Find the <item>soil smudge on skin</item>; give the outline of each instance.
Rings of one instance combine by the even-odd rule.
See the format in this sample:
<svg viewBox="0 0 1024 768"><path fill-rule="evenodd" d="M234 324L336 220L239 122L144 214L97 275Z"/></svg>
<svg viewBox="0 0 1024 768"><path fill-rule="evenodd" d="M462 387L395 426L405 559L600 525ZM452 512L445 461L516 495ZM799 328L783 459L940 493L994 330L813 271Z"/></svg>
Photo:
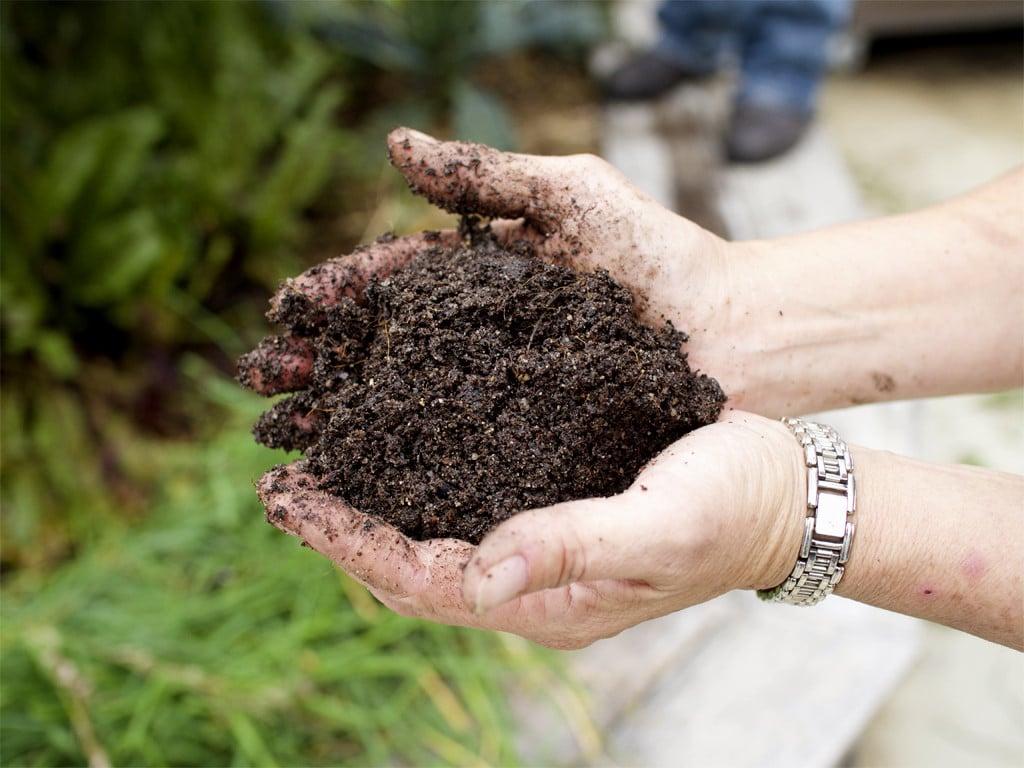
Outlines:
<svg viewBox="0 0 1024 768"><path fill-rule="evenodd" d="M388 279L370 281L359 301L347 296L327 308L301 303L275 309L274 320L305 336L315 355L309 388L276 406L255 425L255 435L264 445L304 449L309 471L325 490L363 512L381 518L414 539L453 537L476 543L494 526L517 512L572 499L615 494L626 489L646 462L687 432L715 421L726 398L715 379L691 371L681 347L687 336L668 324L656 331L635 319L630 291L614 283L605 272L578 273L535 259L528 243L502 247L484 230L475 230L468 245L428 247Z"/></svg>

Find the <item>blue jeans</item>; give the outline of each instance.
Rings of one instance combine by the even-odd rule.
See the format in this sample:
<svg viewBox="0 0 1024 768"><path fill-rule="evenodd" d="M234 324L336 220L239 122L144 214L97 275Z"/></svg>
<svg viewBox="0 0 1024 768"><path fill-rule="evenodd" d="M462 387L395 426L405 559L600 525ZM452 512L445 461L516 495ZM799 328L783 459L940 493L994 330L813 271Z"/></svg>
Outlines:
<svg viewBox="0 0 1024 768"><path fill-rule="evenodd" d="M831 36L845 25L849 18L853 0L665 0L657 11L662 33L655 50L662 56L695 74L715 72L731 55L740 69L736 103L784 107L809 115L814 112L820 83L828 69L827 45Z"/></svg>

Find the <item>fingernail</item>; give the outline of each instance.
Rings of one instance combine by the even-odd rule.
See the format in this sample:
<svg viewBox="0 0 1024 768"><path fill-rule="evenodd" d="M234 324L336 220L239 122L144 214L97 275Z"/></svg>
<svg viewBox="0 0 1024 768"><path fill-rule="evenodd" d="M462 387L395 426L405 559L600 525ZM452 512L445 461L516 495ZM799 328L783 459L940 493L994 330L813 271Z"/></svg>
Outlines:
<svg viewBox="0 0 1024 768"><path fill-rule="evenodd" d="M511 600L518 596L526 589L528 576L526 559L520 555L514 555L500 562L488 570L483 576L477 591L475 611L479 615Z"/></svg>
<svg viewBox="0 0 1024 768"><path fill-rule="evenodd" d="M404 128L407 137L419 142L422 142L432 144L436 144L441 143L437 139L427 134L411 128Z"/></svg>
<svg viewBox="0 0 1024 768"><path fill-rule="evenodd" d="M295 522L290 514L289 509L283 504L276 503L265 506L265 517L266 521L283 532L296 535Z"/></svg>

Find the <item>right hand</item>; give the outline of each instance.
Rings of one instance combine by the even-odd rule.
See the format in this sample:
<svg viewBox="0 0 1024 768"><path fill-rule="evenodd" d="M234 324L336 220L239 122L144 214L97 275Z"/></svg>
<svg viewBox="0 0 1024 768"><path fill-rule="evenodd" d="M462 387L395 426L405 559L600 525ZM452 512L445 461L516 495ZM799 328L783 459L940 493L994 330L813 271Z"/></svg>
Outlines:
<svg viewBox="0 0 1024 768"><path fill-rule="evenodd" d="M628 491L612 497L577 500L516 514L489 533L478 547L451 538L415 541L316 487L316 481L296 465L271 470L257 487L271 523L333 561L395 612L436 622L515 633L540 644L559 649L581 648L639 623L703 602L734 589L770 588L782 582L793 566L803 528L805 506L803 457L784 424L751 414L733 413L720 422L691 432L665 450L642 471Z"/></svg>

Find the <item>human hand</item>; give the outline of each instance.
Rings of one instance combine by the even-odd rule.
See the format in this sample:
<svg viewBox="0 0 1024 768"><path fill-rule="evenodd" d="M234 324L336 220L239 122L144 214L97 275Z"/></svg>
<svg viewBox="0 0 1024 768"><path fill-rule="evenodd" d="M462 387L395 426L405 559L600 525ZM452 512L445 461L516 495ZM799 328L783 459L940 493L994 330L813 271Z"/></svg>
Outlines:
<svg viewBox="0 0 1024 768"><path fill-rule="evenodd" d="M451 212L492 217L491 230L504 242L527 241L539 257L583 272L605 268L616 281L632 290L638 317L657 327L669 319L678 329L700 334L691 338L688 353L692 368L712 370L729 395L739 363L723 342L732 289L726 283L736 267L728 265L728 243L658 204L606 162L594 156L543 157L501 152L482 145L440 141L408 128L392 130L387 141L389 158L415 191ZM455 230L384 239L343 257L331 259L286 282L272 301L271 318L288 327L290 317L309 316L308 305L322 309L344 296L358 296L370 277L385 277L431 244L452 246L461 238ZM241 360L241 379L248 386L267 395L303 389L315 362L306 337L309 329L298 325L289 335L265 340L260 349Z"/></svg>
<svg viewBox="0 0 1024 768"><path fill-rule="evenodd" d="M618 281L632 289L638 313L654 326L668 319L684 331L702 322L693 296L700 291L707 314L716 315L727 300L717 300L713 276L720 273L724 242L693 224L663 208L634 187L619 172L595 156L539 157L499 152L481 145L438 141L409 129L395 129L388 138L389 157L414 189L448 210L494 217L491 230L504 242L529 242L540 257L584 271L605 267ZM272 301L270 317L287 331L284 335L268 338L239 361L241 383L268 396L294 391L300 394L277 404L261 420L261 441L274 447L302 451L315 443L328 417L302 394L315 374L331 375L331 359L316 359L314 341L330 307L346 297L358 298L371 278L387 276L429 246L453 247L461 238L455 230L386 238L343 257L332 259L286 281ZM704 369L691 338L688 352L692 368ZM704 322L702 336L708 336L709 322Z"/></svg>
<svg viewBox="0 0 1024 768"><path fill-rule="evenodd" d="M655 202L606 161L591 155L547 157L500 152L482 145L439 141L410 129L398 128L388 136L388 156L413 189L447 211L491 217L491 229L505 242L528 240L540 258L580 271L606 270L616 282L631 289L638 318L656 328L668 321L689 335L686 352L691 368L714 375L734 407L779 415L793 411L795 400L787 377L779 375L773 360L758 374L751 363L764 357L761 330L781 316L780 305L767 299L761 282L771 270L754 247L724 240Z"/></svg>
<svg viewBox="0 0 1024 768"><path fill-rule="evenodd" d="M414 541L319 489L298 464L273 470L257 486L269 521L332 560L395 612L444 623L511 632L556 649L579 648L646 620L694 605L736 588L768 588L782 582L791 568L803 527L802 456L783 424L749 414L732 413L723 421L698 430L677 441L646 467L628 491L610 498L579 500L518 514L497 527L477 547L452 539Z"/></svg>
<svg viewBox="0 0 1024 768"><path fill-rule="evenodd" d="M447 539L416 542L318 489L316 482L299 463L270 472L258 485L271 523L300 537L335 561L395 610L446 622L514 631L553 647L578 647L651 617L700 601L750 581L761 556L748 563L721 559L690 572L686 584L674 586L668 543L678 543L681 562L709 544L706 523L715 530L713 498L699 498L694 513L708 518L679 536L656 530L676 494L663 481L639 484L616 499L588 500L557 508L582 531L564 533L582 542L583 530L606 530L580 515L589 510L610 526L624 519L612 510L647 510L641 519L650 524L631 534L638 545L632 551L641 559L651 554L650 542L659 541L666 552L658 570L621 576L587 569L562 573L547 591L543 569L530 575L531 595L510 605L485 612L495 593L496 573L509 569L489 560L490 537L477 553L468 543ZM540 158L502 153L481 146L438 142L411 131L398 130L389 137L390 156L414 188L449 210L503 218L491 224L500 239L530 241L540 256L582 270L604 267L638 296L638 311L652 323L668 318L684 329L695 314L682 287L696 280L695 270L711 275L722 254L718 239L649 200L604 162L594 158ZM319 361L313 355L314 320L344 296L358 297L370 279L391 273L425 247L457 243L458 232L441 232L386 239L341 258L328 261L285 283L272 302L271 317L287 327L288 335L268 339L240 361L241 381L264 394L299 391L300 395L275 405L269 417L290 424L285 449L305 449L316 441L325 416L305 405L301 394ZM515 541L519 527L552 510L524 513L497 531ZM677 463L671 449L643 475L665 479ZM693 259L671 258L682 243ZM600 542L572 552L585 559ZM468 604L462 594L463 567L466 571ZM726 500L735 478L719 489ZM734 543L722 553L748 551ZM473 574L479 570L481 587L473 588ZM536 555L547 560L542 544Z"/></svg>
<svg viewBox="0 0 1024 768"><path fill-rule="evenodd" d="M724 303L725 241L656 203L607 162L593 155L536 156L502 152L477 144L438 141L414 130L399 127L388 136L389 160L405 177L412 189L447 211L493 218L492 229L505 241L526 240L534 244L538 257L581 271L606 269L615 281L633 290L639 317L656 326L670 319L679 329L701 328L706 315ZM705 309L696 308L698 294Z"/></svg>

